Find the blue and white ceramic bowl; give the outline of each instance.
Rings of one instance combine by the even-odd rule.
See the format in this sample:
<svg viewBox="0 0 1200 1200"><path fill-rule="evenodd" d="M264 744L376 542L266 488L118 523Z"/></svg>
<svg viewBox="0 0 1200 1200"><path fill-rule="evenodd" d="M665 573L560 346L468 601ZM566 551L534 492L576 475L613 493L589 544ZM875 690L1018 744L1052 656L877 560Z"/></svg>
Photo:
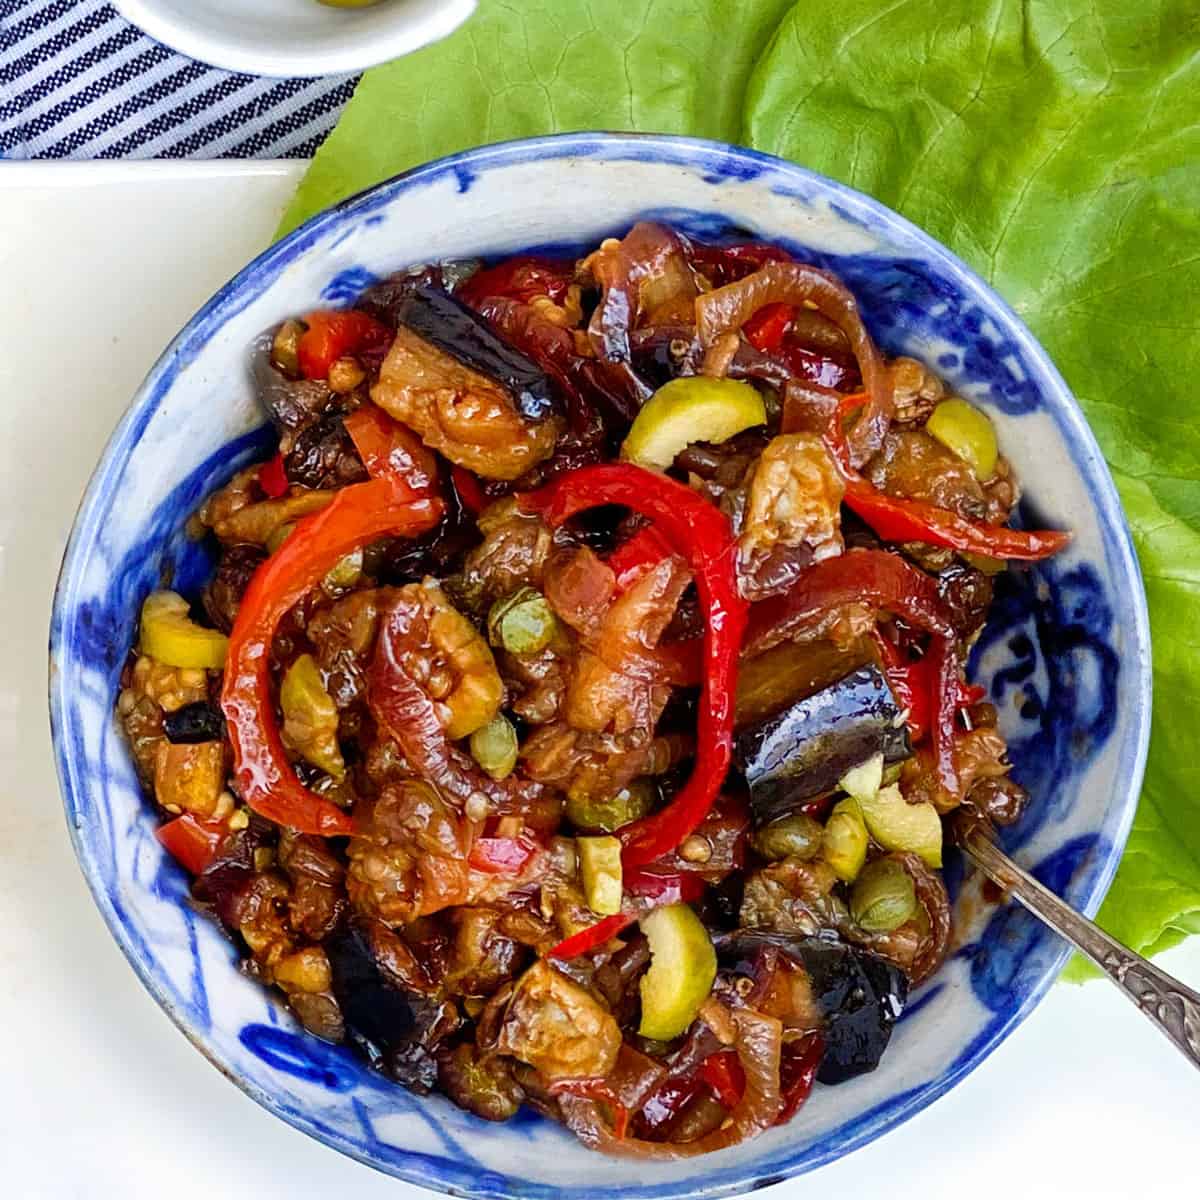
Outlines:
<svg viewBox="0 0 1200 1200"><path fill-rule="evenodd" d="M271 443L247 376L247 349L257 333L313 305L345 302L379 275L428 259L507 253L546 243L592 245L650 215L709 239L732 231L777 241L837 273L856 291L871 331L888 352L914 355L937 367L954 389L987 408L1024 486L1023 519L1076 531L1070 551L1045 566L1001 577L995 614L972 657L972 671L998 706L1018 778L1034 795L1028 816L1005 840L1017 858L1084 912L1094 913L1114 873L1135 808L1147 742L1150 707L1148 627L1143 591L1125 523L1099 450L1064 382L1014 313L942 246L874 201L786 162L729 146L670 137L581 134L481 148L411 171L313 219L251 264L196 315L154 366L106 450L84 499L63 565L52 623L51 708L61 786L79 859L105 920L143 982L198 1048L267 1109L338 1150L414 1183L477 1197L719 1196L741 1192L820 1165L882 1134L941 1095L981 1062L1033 1008L1065 961L1065 948L1016 909L987 910L965 887L957 897L958 949L942 971L916 994L878 1071L836 1088L819 1088L797 1119L747 1145L673 1166L632 1163L589 1153L561 1128L529 1113L501 1126L480 1121L440 1097L418 1098L372 1074L352 1054L306 1036L261 987L238 974L231 945L186 905L186 879L153 838L154 822L111 714L139 602L169 566L184 590L199 584L210 566L182 530L198 501Z"/></svg>

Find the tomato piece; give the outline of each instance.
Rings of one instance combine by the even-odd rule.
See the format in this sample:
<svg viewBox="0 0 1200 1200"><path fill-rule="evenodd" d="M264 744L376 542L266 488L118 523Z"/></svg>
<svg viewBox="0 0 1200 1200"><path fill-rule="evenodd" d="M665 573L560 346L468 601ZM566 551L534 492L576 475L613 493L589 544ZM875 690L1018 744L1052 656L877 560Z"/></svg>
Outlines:
<svg viewBox="0 0 1200 1200"><path fill-rule="evenodd" d="M488 505L488 499L477 477L461 466L453 465L451 469L451 479L463 508L472 515L477 515Z"/></svg>
<svg viewBox="0 0 1200 1200"><path fill-rule="evenodd" d="M475 841L468 859L470 867L484 872L502 874L519 874L537 851L538 846L529 839L505 837L481 837Z"/></svg>
<svg viewBox="0 0 1200 1200"><path fill-rule="evenodd" d="M778 302L769 304L760 309L744 324L742 331L749 342L760 352L769 352L779 350L795 316L796 308L792 305Z"/></svg>
<svg viewBox="0 0 1200 1200"><path fill-rule="evenodd" d="M496 297L512 299L527 304L538 296L546 296L556 304L561 305L565 299L574 274L573 261L531 256L519 256L490 267L479 270L457 289L457 296L466 304L476 307L488 298Z"/></svg>
<svg viewBox="0 0 1200 1200"><path fill-rule="evenodd" d="M745 1089L745 1075L736 1050L725 1050L711 1055L702 1062L699 1069L699 1077L709 1088L717 1100L726 1108L732 1110L740 1101Z"/></svg>

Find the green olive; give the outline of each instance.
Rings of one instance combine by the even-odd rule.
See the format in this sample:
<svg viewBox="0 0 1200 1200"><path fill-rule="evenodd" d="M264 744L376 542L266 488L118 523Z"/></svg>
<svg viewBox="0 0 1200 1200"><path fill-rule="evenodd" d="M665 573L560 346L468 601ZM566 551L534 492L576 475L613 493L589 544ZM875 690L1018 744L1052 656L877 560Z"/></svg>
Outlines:
<svg viewBox="0 0 1200 1200"><path fill-rule="evenodd" d="M858 925L868 932L889 933L916 916L918 905L912 878L900 863L888 858L880 858L864 867L853 888L850 900L851 914Z"/></svg>
<svg viewBox="0 0 1200 1200"><path fill-rule="evenodd" d="M557 630L556 618L546 598L533 588L523 588L512 595L493 604L487 622L490 642L514 654L529 654L538 653L551 643Z"/></svg>
<svg viewBox="0 0 1200 1200"><path fill-rule="evenodd" d="M868 846L868 833L858 802L851 797L836 805L826 823L823 834L821 852L824 859L843 882L852 882L862 869Z"/></svg>
<svg viewBox="0 0 1200 1200"><path fill-rule="evenodd" d="M337 593L353 587L363 575L363 549L358 548L345 556L325 575L322 586L328 592Z"/></svg>
<svg viewBox="0 0 1200 1200"><path fill-rule="evenodd" d="M792 857L808 860L815 858L821 850L823 830L819 822L803 813L794 813L755 831L751 837L751 843L754 850L765 859L774 860Z"/></svg>
<svg viewBox="0 0 1200 1200"><path fill-rule="evenodd" d="M939 402L926 423L927 432L970 465L976 477L981 480L989 479L994 474L998 453L996 434L992 422L982 411L961 398L953 397Z"/></svg>
<svg viewBox="0 0 1200 1200"><path fill-rule="evenodd" d="M609 833L647 814L653 808L658 796L657 790L648 779L637 779L613 795L597 796L569 793L565 807L565 816L577 829Z"/></svg>
<svg viewBox="0 0 1200 1200"><path fill-rule="evenodd" d="M472 756L483 770L495 780L505 779L514 769L518 754L518 741L515 729L502 713L470 735L469 746Z"/></svg>

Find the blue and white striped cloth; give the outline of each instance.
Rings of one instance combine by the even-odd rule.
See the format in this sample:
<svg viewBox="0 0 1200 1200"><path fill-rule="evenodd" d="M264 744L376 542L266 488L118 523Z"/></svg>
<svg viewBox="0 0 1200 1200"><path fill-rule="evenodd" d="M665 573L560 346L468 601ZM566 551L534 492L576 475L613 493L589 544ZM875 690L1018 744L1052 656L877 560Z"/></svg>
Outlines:
<svg viewBox="0 0 1200 1200"><path fill-rule="evenodd" d="M197 63L155 42L126 21L105 0L0 0L0 157L15 159L302 157L311 155L333 126L356 81L356 76L333 76L319 79L279 80L226 72Z"/></svg>

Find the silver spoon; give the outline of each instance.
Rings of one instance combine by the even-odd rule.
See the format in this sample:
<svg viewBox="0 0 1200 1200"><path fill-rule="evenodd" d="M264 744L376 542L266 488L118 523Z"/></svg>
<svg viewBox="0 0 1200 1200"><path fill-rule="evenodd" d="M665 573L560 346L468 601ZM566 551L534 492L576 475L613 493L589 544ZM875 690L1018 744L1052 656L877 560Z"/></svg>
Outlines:
<svg viewBox="0 0 1200 1200"><path fill-rule="evenodd" d="M955 840L961 849L992 880L1099 967L1173 1043L1195 1067L1200 1068L1200 995L1102 931L1098 926L1073 909L1016 864L993 843L981 823L957 818L954 822Z"/></svg>

